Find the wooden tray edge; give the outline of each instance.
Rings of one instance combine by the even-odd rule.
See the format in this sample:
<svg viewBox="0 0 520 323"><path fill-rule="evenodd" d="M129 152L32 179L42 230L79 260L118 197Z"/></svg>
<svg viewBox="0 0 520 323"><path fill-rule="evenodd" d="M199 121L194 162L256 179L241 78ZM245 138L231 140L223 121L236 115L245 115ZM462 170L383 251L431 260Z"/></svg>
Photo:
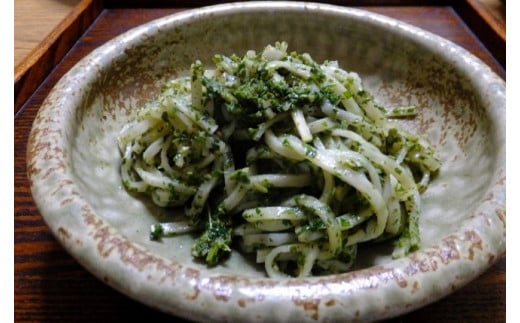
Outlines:
<svg viewBox="0 0 520 323"><path fill-rule="evenodd" d="M14 115L18 112L24 104L55 66L66 54L79 37L87 30L103 9L103 0L81 0L73 9L44 39L38 46L29 53L29 55L16 66L14 72Z"/></svg>
<svg viewBox="0 0 520 323"><path fill-rule="evenodd" d="M506 28L505 21L500 21L490 13L484 5L478 1L473 0L455 1L453 7L453 8L472 32L481 40L483 44L490 52L505 70L506 65Z"/></svg>

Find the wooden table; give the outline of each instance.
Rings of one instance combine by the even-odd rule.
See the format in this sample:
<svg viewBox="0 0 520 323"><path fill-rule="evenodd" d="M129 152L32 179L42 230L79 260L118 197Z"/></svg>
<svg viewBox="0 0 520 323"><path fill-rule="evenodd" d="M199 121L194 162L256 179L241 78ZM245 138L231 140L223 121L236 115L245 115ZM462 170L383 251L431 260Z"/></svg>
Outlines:
<svg viewBox="0 0 520 323"><path fill-rule="evenodd" d="M33 202L25 170L26 143L32 122L42 102L59 78L81 58L98 46L128 29L148 21L181 10L173 8L159 8L135 9L118 7L118 1L81 0L71 11L71 15L59 27L54 39L43 45L38 57L29 57L30 63L15 73L14 160L14 289L14 317L16 322L108 322L131 321L141 316L152 322L170 321L172 317L151 309L121 294L105 285L82 267L57 243ZM505 322L506 261L504 256L479 278L446 298L416 311L389 321L391 322ZM472 33L460 8L449 6L381 6L362 7L362 8L397 18L431 31L455 42L469 50L484 61L499 75L505 79L505 69L491 49L486 48L481 36Z"/></svg>

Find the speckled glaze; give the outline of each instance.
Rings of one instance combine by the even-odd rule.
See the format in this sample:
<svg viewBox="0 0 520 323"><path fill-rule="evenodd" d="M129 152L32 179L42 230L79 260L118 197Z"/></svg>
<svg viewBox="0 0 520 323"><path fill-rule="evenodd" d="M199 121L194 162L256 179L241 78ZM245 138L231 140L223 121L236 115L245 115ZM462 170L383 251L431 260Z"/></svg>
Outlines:
<svg viewBox="0 0 520 323"><path fill-rule="evenodd" d="M28 173L35 202L56 237L77 261L107 284L127 295L157 309L196 321L298 322L371 321L396 316L433 302L466 284L484 271L505 253L506 216L505 211L505 143L505 83L478 59L454 44L427 32L389 18L359 10L319 4L276 1L225 4L185 12L162 18L132 30L98 48L69 71L48 96L34 122L28 145ZM261 269L235 251L226 264L210 269L193 261L190 254L191 235L154 242L148 239L148 226L166 215L165 211L127 193L121 186L118 167L120 160L115 138L135 109L158 94L162 82L186 71L196 58L208 64L214 53L243 55L247 49L261 50L264 46L279 40L288 41L290 50L310 53L314 60L337 59L342 67L358 72L380 104L416 104L419 108L418 118L399 122L410 130L423 136L436 147L443 165L439 175L423 196L423 213L420 224L424 247L404 259L392 260L386 248L367 248L360 251L358 267L352 272L333 276L281 280L267 279Z"/></svg>

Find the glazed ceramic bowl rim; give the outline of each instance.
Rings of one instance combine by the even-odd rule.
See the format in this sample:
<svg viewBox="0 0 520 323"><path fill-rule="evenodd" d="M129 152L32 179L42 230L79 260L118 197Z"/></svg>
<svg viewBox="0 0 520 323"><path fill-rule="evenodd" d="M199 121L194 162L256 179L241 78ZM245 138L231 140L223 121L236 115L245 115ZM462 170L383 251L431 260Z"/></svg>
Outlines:
<svg viewBox="0 0 520 323"><path fill-rule="evenodd" d="M250 311L281 310L288 304L300 309L328 307L323 317L333 317L344 313L341 307L355 292L360 299L378 301L380 309L374 311L372 318L389 317L409 311L436 300L470 281L489 267L505 250L505 241L482 243L488 239L505 234L505 214L498 214L505 204L505 132L505 84L484 63L462 48L436 35L391 18L357 9L315 3L266 1L260 2L230 3L189 10L158 19L130 30L101 46L81 60L84 70L78 70L78 63L57 82L64 85L75 73L85 73L94 81L94 69L109 63L110 59L119 55L111 45L114 40L133 45L141 41L139 36L151 27L180 25L210 16L247 11L281 10L297 12L304 10L316 11L322 14L354 17L386 28L405 37L410 37L437 54L453 61L455 66L481 73L481 78L474 80L476 89L484 89L492 83L495 91L487 91L490 118L497 126L497 142L503 141L504 148L500 148L496 160L498 165L488 192L489 200L483 201L466 223L434 247L416 252L412 256L393 261L385 266L369 268L355 272L332 276L278 281L266 278L219 275L201 278L199 270L182 263L155 255L128 240L97 215L83 198L63 162L70 156L60 155L55 158L47 158L46 153L55 148L59 149L68 145L66 137L61 135L69 127L73 127L71 115L81 100L78 96L57 95L52 91L40 110L34 124L42 124L52 118L54 125L46 134L32 130L28 147L28 172L35 201L43 217L59 241L78 261L98 277L118 290L152 307L187 317L201 318L201 311L215 303L215 314L232 315L233 306L243 307ZM151 260L151 264L141 267L136 263L118 264L116 259L110 260L121 266L122 276L109 275L97 265L103 256L83 251L97 247L100 232L132 249L133 255ZM388 301L388 296L397 290L414 288L407 279L411 277L418 282L431 279L446 280L439 286L423 286L412 299L403 299L398 307ZM49 195L54 199L68 202L61 206L77 212L83 216L77 219L64 219L55 216L56 208L45 201ZM84 232L84 236L77 238L66 229L68 221L90 222L95 231ZM458 264L471 257L480 257L469 273L460 271ZM42 161L48 171L46 175L41 175L33 166ZM161 285L149 278L150 272L163 274ZM164 297L176 290L183 291L174 297ZM233 300L235 305L229 305L222 300ZM134 287L127 284L129 278L135 282ZM323 300L321 304L312 303L318 298ZM479 232L474 231L475 226L482 228ZM59 187L48 183L62 183ZM451 257L457 252L459 259ZM50 103L52 95L56 99ZM497 214L489 216L490 211Z"/></svg>

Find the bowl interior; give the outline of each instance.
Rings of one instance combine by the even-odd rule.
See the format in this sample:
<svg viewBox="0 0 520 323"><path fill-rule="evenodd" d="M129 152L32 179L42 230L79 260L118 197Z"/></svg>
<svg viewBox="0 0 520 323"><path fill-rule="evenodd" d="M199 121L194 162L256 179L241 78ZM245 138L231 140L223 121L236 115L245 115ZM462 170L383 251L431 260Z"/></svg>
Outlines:
<svg viewBox="0 0 520 323"><path fill-rule="evenodd" d="M194 238L188 235L164 239L160 242L150 241L148 231L151 224L161 220L182 216L182 212L155 207L147 198L129 194L122 186L119 174L120 156L116 142L119 131L125 123L132 119L136 109L158 94L164 81L185 73L197 58L209 67L215 53L243 55L249 49L261 51L264 46L279 41L288 41L290 51L307 52L317 61L337 60L343 68L359 73L366 87L380 104L387 106L404 105L417 105L419 113L415 118L395 121L424 138L435 147L443 165L440 172L423 195L423 211L420 222L423 248L431 247L473 217L475 209L485 197L497 167L498 141L496 124L487 107L488 103L476 89L472 74L428 44L418 41L402 30L376 20L367 19L355 11L348 17L330 12L321 15L310 11L279 8L275 11L263 10L225 14L219 12L187 18L163 18L150 27L141 27L120 37L102 54L97 53L95 70L71 71L88 86L75 89L81 94L79 103L68 121L71 175L83 196L95 212L125 237L155 254L182 262L189 262L200 269L251 276L264 276L263 268L256 266L253 261L236 252L226 264L210 269L191 261L190 248ZM357 269L391 261L391 249L371 246L360 250Z"/></svg>

